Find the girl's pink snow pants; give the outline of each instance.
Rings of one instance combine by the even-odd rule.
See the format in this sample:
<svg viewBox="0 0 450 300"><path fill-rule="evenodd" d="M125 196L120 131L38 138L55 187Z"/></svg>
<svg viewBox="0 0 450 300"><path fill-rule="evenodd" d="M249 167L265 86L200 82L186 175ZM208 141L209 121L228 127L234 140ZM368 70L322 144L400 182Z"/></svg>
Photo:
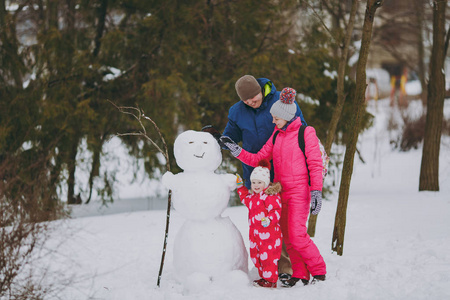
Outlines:
<svg viewBox="0 0 450 300"><path fill-rule="evenodd" d="M280 223L283 236L287 251L291 260L293 272L292 277L309 280L311 275L326 275L326 265L317 247L311 239L307 232L306 222L309 214L310 204L310 197L309 188L299 188L293 192L289 191L282 192L282 211Z"/></svg>

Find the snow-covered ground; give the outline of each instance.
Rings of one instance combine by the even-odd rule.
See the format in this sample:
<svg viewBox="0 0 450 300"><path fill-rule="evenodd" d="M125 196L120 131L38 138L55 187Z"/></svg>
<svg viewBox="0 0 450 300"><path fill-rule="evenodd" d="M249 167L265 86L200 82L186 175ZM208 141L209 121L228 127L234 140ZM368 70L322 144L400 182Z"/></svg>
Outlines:
<svg viewBox="0 0 450 300"><path fill-rule="evenodd" d="M163 244L166 215L164 210L143 211L101 216L80 218L55 223L58 232L47 244L54 252L39 262L44 265L48 265L54 270L60 270L63 278L72 278L72 285L62 293L61 298L67 300L77 299L138 300L213 299L335 299L450 299L450 138L442 139L440 159L440 192L418 192L420 166L422 153L420 149L403 152L391 149L389 141L392 134L386 129L390 114L389 99L379 100L377 109L374 102L369 103L369 110L375 114L375 124L360 137L358 148L366 164L356 158L348 205L346 230L343 256L338 256L330 250L338 195L333 195L325 201L318 219L315 241L327 264L328 272L326 281L315 285L304 286L300 285L290 289L280 287L274 290L253 287L240 277L225 278L208 286L200 293L187 293L181 284L174 280L173 253L174 238L184 220L176 211L172 211L167 252L160 288L156 286ZM247 208L241 206L227 208L224 214L230 217L241 232L248 250ZM446 100L446 116L450 115L450 101ZM256 278L250 259L250 279ZM413 103L411 109L422 109Z"/></svg>

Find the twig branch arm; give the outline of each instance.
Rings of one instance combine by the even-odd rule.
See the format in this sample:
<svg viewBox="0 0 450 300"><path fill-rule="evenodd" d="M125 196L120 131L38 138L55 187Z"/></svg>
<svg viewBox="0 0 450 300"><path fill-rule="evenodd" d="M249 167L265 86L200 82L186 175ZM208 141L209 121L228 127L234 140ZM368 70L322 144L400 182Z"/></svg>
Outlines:
<svg viewBox="0 0 450 300"><path fill-rule="evenodd" d="M164 151L162 151L150 138L150 140L154 145L164 156L166 160L166 168L169 172L170 170L170 164L168 152L168 148L166 143L159 128L153 120L144 114L143 110L142 112L142 116L147 120L151 122L158 133L163 143L164 147Z"/></svg>
<svg viewBox="0 0 450 300"><path fill-rule="evenodd" d="M166 217L166 225L164 241L162 254L160 267L158 275L157 284L158 287L160 287L160 283L163 269L166 252L168 236L170 222L170 218L171 198L172 192L170 189L168 192L168 201ZM142 116L147 120L151 122L158 133L163 143L164 147L164 152L160 150L161 153L165 156L166 160L166 168L170 173L170 164L167 144L166 143L159 128L153 120L144 114L143 110L142 112ZM154 145L159 149L156 144Z"/></svg>
<svg viewBox="0 0 450 300"><path fill-rule="evenodd" d="M155 122L149 117L145 115L143 110L139 108L133 107L119 107L114 103L108 100L114 106L122 113L130 115L138 121L141 127L142 131L137 132L133 133L118 133L117 136L139 136L144 138L148 141L165 157L166 161L166 168L170 173L170 158L168 152L168 148L166 143L159 128ZM170 220L171 196L173 191L169 190L168 193L168 200L166 218L166 224L164 240L163 248L162 252L161 261L157 282L157 286L160 287L160 283L163 269L167 245ZM142 121L142 118L151 122L158 134L164 146L164 150L159 147L148 135L145 127ZM135 111L135 113L128 111Z"/></svg>

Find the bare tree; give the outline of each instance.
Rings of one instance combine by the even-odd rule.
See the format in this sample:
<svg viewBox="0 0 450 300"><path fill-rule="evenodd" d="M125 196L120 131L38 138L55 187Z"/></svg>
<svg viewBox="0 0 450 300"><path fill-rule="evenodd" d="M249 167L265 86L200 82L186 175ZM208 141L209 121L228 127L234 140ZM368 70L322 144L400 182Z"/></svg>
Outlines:
<svg viewBox="0 0 450 300"><path fill-rule="evenodd" d="M356 15L359 1L353 0L351 10L349 17L348 24L346 24L346 31L344 35L340 44L340 52L338 72L337 83L337 94L338 98L329 126L327 134L327 138L324 146L327 153L330 153L332 145L336 131L337 125L340 119L345 101L346 95L344 94L345 74L345 70L347 65L348 59L349 48L352 36L354 25Z"/></svg>
<svg viewBox="0 0 450 300"><path fill-rule="evenodd" d="M437 0L433 2L433 40L432 53L430 61L430 78L428 86L427 111L423 151L421 165L419 185L419 191L429 190L430 191L439 191L439 158L443 116L443 112L445 93L445 75L443 71L446 51L446 46L445 13L447 5L447 1Z"/></svg>
<svg viewBox="0 0 450 300"><path fill-rule="evenodd" d="M361 46L356 73L356 89L355 96L353 100L353 108L354 112L349 126L352 126L353 130L349 135L345 154L338 203L335 220L332 242L332 250L336 251L338 255L343 255L343 248L346 220L346 215L351 179L353 168L354 159L359 132L359 128L362 120L362 116L365 109L366 74L365 72L370 46L374 20L376 11L382 4L384 0L368 0L367 2L363 27Z"/></svg>
<svg viewBox="0 0 450 300"><path fill-rule="evenodd" d="M340 38L335 38L339 41L339 47L340 51L339 56L339 61L337 81L337 102L328 128L326 141L324 146L326 153L331 153L331 149L338 123L341 117L346 97L344 92L345 84L345 72L348 60L349 49L351 40L359 1L353 0L348 22L343 24L346 29L345 34ZM315 229L318 215L310 215L308 223L308 233L311 237L315 237ZM338 2L339 7L342 3ZM328 5L325 1L326 6L328 7ZM328 8L330 12L331 8ZM338 21L333 23L339 23Z"/></svg>
<svg viewBox="0 0 450 300"><path fill-rule="evenodd" d="M422 103L426 103L425 99L427 98L426 85L426 79L425 56L425 49L423 36L422 32L425 25L425 18L423 13L424 9L424 0L414 0L413 5L415 13L416 20L415 21L418 34L417 35L417 44L418 58L417 65L418 76L421 83L422 91L421 100L422 98Z"/></svg>

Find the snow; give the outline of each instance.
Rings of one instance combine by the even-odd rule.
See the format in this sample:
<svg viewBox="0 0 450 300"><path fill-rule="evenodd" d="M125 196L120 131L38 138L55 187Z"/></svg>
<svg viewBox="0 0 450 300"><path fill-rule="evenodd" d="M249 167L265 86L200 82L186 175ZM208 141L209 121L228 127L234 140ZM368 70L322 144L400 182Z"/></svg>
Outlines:
<svg viewBox="0 0 450 300"><path fill-rule="evenodd" d="M6 11L13 12L14 12L19 8L19 4L13 3L7 3L6 8L5 6Z"/></svg>
<svg viewBox="0 0 450 300"><path fill-rule="evenodd" d="M125 199L152 198L158 198L161 194L165 195L166 191L162 186L158 180L150 179L146 173L144 167L145 160L141 158L137 161L128 155L128 150L121 142L120 138L114 137L107 141L103 146L102 153L100 157L100 174L111 174L107 177L113 177L117 180L114 186L115 193L113 197L115 203ZM92 154L87 149L87 141L83 140L78 151L77 160L76 176L77 180L75 188L75 194L80 193L83 200L87 200L89 193L89 176L92 165ZM104 182L97 178L94 181L94 188L92 193L93 205L101 208L102 204L97 189L104 188ZM67 199L67 188L65 185L59 194L61 199ZM84 211L93 209L82 208ZM109 206L116 206L114 204Z"/></svg>
<svg viewBox="0 0 450 300"><path fill-rule="evenodd" d="M118 69L113 67L109 67L108 71L110 72L103 77L103 81L110 81L122 75L122 71Z"/></svg>
<svg viewBox="0 0 450 300"><path fill-rule="evenodd" d="M329 70L326 70L323 72L325 76L330 78L333 79L337 78L337 72L335 71L330 72Z"/></svg>
<svg viewBox="0 0 450 300"><path fill-rule="evenodd" d="M61 299L98 299L119 300L150 299L155 300L234 299L335 299L450 299L450 293L450 163L450 139L443 136L440 155L440 192L418 192L420 166L422 153L420 149L403 152L390 148L390 134L387 128L388 119L391 115L388 98L375 102L370 100L368 109L375 115L374 126L361 135L358 142L358 149L366 162L364 165L356 156L349 199L343 256L339 256L331 251L331 245L338 194L332 195L324 202L319 216L314 240L325 260L328 269L327 280L316 285L300 286L289 289L279 287L274 290L252 287L249 282L258 276L249 260L249 279L240 272L231 273L211 283L205 283L201 275L193 274L188 281L193 290L187 290L175 279L174 256L174 241L186 220L181 213L172 210L166 257L160 287L156 287L162 252L166 215L164 210L143 211L82 218L54 222L57 233L49 242L50 256L46 256L39 262L73 279L71 287L62 292ZM230 218L242 234L247 250L249 246L248 236L247 207L227 207L222 215ZM198 240L192 235L186 245L198 244ZM445 103L446 116L450 110L450 100Z"/></svg>
<svg viewBox="0 0 450 300"><path fill-rule="evenodd" d="M361 40L359 40L354 42L353 41L353 45L356 51L355 52L350 58L348 64L350 65L348 66L353 66L358 62L359 58L359 51L361 47Z"/></svg>
<svg viewBox="0 0 450 300"><path fill-rule="evenodd" d="M24 81L23 86L24 89L26 89L29 85L31 81L31 80L35 80L36 78L36 73L33 72L29 77L28 79Z"/></svg>
<svg viewBox="0 0 450 300"><path fill-rule="evenodd" d="M419 80L412 80L414 81L410 81L405 84L405 88L407 95L419 95L422 93L422 89L421 84Z"/></svg>
<svg viewBox="0 0 450 300"><path fill-rule="evenodd" d="M381 95L389 95L391 89L390 76L388 72L384 69L380 68L371 68L366 70L366 77L368 81L371 78L375 79L378 89L378 94Z"/></svg>

